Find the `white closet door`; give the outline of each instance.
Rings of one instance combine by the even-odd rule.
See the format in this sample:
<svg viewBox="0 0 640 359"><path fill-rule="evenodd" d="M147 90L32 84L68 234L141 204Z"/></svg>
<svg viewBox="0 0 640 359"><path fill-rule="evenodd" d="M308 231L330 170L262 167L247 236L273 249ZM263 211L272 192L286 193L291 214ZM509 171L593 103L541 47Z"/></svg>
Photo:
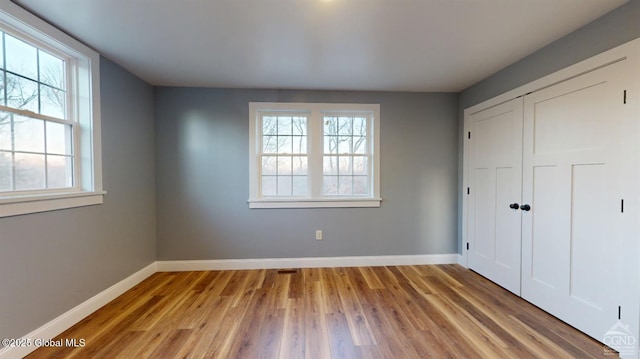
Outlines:
<svg viewBox="0 0 640 359"><path fill-rule="evenodd" d="M516 294L520 295L521 211L516 208L520 204L522 180L522 99L519 98L477 113L470 116L470 136L468 144L470 148L468 212L469 247L468 256L470 268Z"/></svg>
<svg viewBox="0 0 640 359"><path fill-rule="evenodd" d="M529 211L522 211L522 297L599 340L617 322L620 292L625 290L620 280L625 274L621 269L620 256L624 239L615 228L621 217L621 200L624 196L621 174L624 163L620 142L624 128L623 78L619 62L526 96L524 102L523 202L531 207Z"/></svg>

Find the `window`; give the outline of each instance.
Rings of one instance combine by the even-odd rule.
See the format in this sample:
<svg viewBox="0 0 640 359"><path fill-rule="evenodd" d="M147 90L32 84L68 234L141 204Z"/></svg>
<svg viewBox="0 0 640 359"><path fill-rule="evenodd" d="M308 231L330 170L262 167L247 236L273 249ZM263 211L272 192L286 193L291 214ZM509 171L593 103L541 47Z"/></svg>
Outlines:
<svg viewBox="0 0 640 359"><path fill-rule="evenodd" d="M101 172L100 166L98 66L99 58L96 53L25 11L14 4L9 4L0 14L0 217L102 203Z"/></svg>
<svg viewBox="0 0 640 359"><path fill-rule="evenodd" d="M304 114L260 113L262 132L261 142L262 146L261 156L261 193L263 197L286 197L309 196L307 138L307 131L308 115Z"/></svg>
<svg viewBox="0 0 640 359"><path fill-rule="evenodd" d="M251 208L298 208L321 207L376 207L380 206L379 182L379 105L363 104L256 103L250 103L250 195L249 204Z"/></svg>
<svg viewBox="0 0 640 359"><path fill-rule="evenodd" d="M0 94L0 192L23 191L73 187L75 167L75 156L73 152L73 135L76 131L77 123L68 120L67 112L67 83L65 73L66 64L65 60L35 47L4 32L0 32L0 78L3 90Z"/></svg>
<svg viewBox="0 0 640 359"><path fill-rule="evenodd" d="M323 130L323 195L344 196L365 196L369 194L370 175L368 170L370 159L370 153L367 146L368 139L369 117L365 113L356 115L342 114L329 114L322 114Z"/></svg>

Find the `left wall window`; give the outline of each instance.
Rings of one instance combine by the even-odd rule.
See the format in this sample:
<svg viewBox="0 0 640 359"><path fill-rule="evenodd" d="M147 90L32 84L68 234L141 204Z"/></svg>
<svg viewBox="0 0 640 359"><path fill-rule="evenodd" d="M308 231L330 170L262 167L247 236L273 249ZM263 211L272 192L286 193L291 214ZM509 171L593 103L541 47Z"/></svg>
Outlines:
<svg viewBox="0 0 640 359"><path fill-rule="evenodd" d="M3 1L0 13L0 217L98 204L102 203L104 192L102 192L99 103L99 55L85 46L14 4Z"/></svg>

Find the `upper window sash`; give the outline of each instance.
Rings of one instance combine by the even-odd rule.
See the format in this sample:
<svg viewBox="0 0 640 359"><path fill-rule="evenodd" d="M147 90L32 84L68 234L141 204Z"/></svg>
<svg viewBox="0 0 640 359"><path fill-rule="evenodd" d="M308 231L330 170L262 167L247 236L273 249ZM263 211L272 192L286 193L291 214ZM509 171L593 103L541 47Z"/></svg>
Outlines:
<svg viewBox="0 0 640 359"><path fill-rule="evenodd" d="M35 82L40 96L35 101L36 108L31 107L15 106L9 100L5 105L12 108L30 110L35 113L61 119L74 119L73 107L74 99L72 95L72 82L75 63L74 58L60 49L50 45L50 41L40 40L23 29L18 30L9 23L3 22L0 29L5 35L0 40L3 47L3 53L1 66L6 75L4 79L5 83L21 81ZM46 98L54 95L62 96L63 106L60 112L48 108ZM16 62L24 61L26 65L22 65ZM12 96L5 92L6 97Z"/></svg>

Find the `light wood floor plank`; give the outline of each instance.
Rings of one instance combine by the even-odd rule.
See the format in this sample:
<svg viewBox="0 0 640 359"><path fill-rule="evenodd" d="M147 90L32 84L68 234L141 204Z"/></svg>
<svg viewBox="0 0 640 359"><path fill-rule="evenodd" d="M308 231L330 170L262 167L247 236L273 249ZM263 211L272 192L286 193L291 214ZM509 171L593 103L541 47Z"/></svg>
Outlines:
<svg viewBox="0 0 640 359"><path fill-rule="evenodd" d="M432 266L391 266L387 267L284 269L156 273L60 335L58 339L85 339L85 347L41 348L33 352L28 358L293 358L323 359L384 358L609 358L601 344L482 277L457 265Z"/></svg>
<svg viewBox="0 0 640 359"><path fill-rule="evenodd" d="M363 313L360 299L358 295L358 291L354 288L350 279L346 271L336 278L336 284L340 298L342 302L342 307L344 311L344 316L347 321L353 343L358 346L365 345L375 345L375 340L371 333L370 327L366 318ZM360 280L356 277L356 281Z"/></svg>
<svg viewBox="0 0 640 359"><path fill-rule="evenodd" d="M347 321L343 313L336 312L327 314L327 328L330 340L330 351L332 359L342 359L355 358L358 356L356 347L353 343L349 330Z"/></svg>
<svg viewBox="0 0 640 359"><path fill-rule="evenodd" d="M283 332L280 344L279 358L286 359L305 358L305 314L303 310L303 301L299 298L290 298L288 301L285 316Z"/></svg>

